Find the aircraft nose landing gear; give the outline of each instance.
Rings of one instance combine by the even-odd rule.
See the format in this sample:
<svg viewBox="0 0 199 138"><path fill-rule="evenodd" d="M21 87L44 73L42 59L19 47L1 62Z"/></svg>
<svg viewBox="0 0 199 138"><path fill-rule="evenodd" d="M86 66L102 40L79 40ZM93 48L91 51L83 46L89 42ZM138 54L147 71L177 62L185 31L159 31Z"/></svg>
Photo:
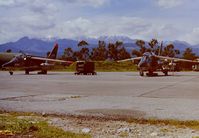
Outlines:
<svg viewBox="0 0 199 138"><path fill-rule="evenodd" d="M9 71L10 75L13 75L13 71Z"/></svg>

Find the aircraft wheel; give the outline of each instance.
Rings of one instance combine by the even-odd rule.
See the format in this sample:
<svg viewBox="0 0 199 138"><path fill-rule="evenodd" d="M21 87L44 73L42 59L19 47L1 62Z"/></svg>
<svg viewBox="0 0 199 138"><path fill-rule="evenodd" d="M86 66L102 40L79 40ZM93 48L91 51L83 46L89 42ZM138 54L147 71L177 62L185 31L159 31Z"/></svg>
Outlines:
<svg viewBox="0 0 199 138"><path fill-rule="evenodd" d="M155 76L155 74L151 71L149 71L146 75L150 77L153 76Z"/></svg>
<svg viewBox="0 0 199 138"><path fill-rule="evenodd" d="M39 72L37 73L39 74L47 74L47 70L43 70Z"/></svg>
<svg viewBox="0 0 199 138"><path fill-rule="evenodd" d="M9 71L10 75L13 75L13 72L11 71Z"/></svg>
<svg viewBox="0 0 199 138"><path fill-rule="evenodd" d="M97 73L95 72L93 72L92 75L97 75Z"/></svg>
<svg viewBox="0 0 199 138"><path fill-rule="evenodd" d="M142 71L140 71L140 76L144 76L144 72Z"/></svg>
<svg viewBox="0 0 199 138"><path fill-rule="evenodd" d="M43 70L42 72L43 74L47 74L47 70Z"/></svg>
<svg viewBox="0 0 199 138"><path fill-rule="evenodd" d="M25 70L25 74L28 75L29 74L29 70Z"/></svg>
<svg viewBox="0 0 199 138"><path fill-rule="evenodd" d="M168 76L168 71L166 71L164 72L165 76Z"/></svg>

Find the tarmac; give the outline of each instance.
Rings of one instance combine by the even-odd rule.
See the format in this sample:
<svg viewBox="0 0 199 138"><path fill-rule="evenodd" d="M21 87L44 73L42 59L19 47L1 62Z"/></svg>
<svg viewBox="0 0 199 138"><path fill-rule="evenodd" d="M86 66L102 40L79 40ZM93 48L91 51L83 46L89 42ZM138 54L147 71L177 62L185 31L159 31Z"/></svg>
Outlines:
<svg viewBox="0 0 199 138"><path fill-rule="evenodd" d="M24 72L16 72L11 77L8 72L2 71L0 73L0 110L5 111L35 112L40 113L74 115L114 116L122 116L138 118L178 119L179 120L199 120L199 72L181 72L169 73L171 76L164 76L162 75L154 77L141 77L138 72L98 72L97 75L76 75L72 72L49 72L48 75L37 75L36 71L28 75L24 75Z"/></svg>

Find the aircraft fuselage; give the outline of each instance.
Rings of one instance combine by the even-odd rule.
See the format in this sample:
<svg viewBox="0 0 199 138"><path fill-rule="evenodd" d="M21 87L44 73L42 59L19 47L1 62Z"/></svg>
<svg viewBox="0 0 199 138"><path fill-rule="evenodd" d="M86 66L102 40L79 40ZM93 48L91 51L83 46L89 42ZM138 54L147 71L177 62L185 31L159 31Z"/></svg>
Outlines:
<svg viewBox="0 0 199 138"><path fill-rule="evenodd" d="M147 76L148 75L153 75L154 72L160 71L164 73L166 76L168 73L168 68L167 64L164 63L154 56L154 54L150 52L145 52L138 65L138 70L140 71L140 75L143 76L144 74L144 72L148 72Z"/></svg>

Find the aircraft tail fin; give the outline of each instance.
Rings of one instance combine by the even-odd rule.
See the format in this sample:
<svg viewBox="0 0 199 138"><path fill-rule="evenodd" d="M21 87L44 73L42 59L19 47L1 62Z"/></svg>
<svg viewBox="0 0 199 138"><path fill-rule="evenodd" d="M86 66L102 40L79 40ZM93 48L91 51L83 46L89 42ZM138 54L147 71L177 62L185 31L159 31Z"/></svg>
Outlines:
<svg viewBox="0 0 199 138"><path fill-rule="evenodd" d="M52 59L56 59L58 50L58 44L56 43L53 49L48 56L48 58Z"/></svg>

